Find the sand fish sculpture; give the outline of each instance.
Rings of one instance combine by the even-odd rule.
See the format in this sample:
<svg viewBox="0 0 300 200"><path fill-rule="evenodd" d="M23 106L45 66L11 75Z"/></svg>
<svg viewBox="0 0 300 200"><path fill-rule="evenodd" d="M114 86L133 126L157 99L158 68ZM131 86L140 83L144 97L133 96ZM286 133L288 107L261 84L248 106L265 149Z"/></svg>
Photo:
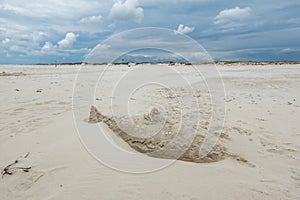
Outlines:
<svg viewBox="0 0 300 200"><path fill-rule="evenodd" d="M118 117L106 116L99 112L95 106L91 106L89 119L89 123L97 123L101 122L106 124L115 134L127 143L130 147L139 152L152 157L168 159L177 159L179 160L200 163L209 162L215 162L223 159L226 154L226 149L223 145L219 144L214 145L211 151L206 155L204 157L199 155L199 150L204 139L204 134L200 131L194 136L189 144L185 144L186 138L182 137L176 140L176 123L165 120L164 122L164 126L156 132L156 134L149 137L139 136L136 132L140 131L142 135L143 131L142 126L150 126L157 127L156 124L160 124L160 122L164 120L161 115L158 109L154 108L147 114L140 116L128 118L129 117ZM135 126L130 125L130 121L134 123ZM123 124L121 129L119 124ZM135 135L131 133L135 131Z"/></svg>

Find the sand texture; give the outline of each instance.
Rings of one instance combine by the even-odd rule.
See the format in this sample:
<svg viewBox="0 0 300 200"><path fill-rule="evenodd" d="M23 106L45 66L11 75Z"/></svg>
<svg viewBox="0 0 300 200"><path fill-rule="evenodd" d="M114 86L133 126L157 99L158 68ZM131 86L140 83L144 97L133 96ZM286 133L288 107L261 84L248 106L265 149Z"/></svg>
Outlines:
<svg viewBox="0 0 300 200"><path fill-rule="evenodd" d="M173 93L158 86L148 86L136 91L126 102L130 108L130 115L123 115L111 110L124 108L112 105L111 100L118 101L117 97L111 94L121 76L141 66L118 65L105 70L106 66L90 65L61 65L56 67L51 65L42 66L36 65L0 65L0 72L0 90L1 102L0 107L0 170L2 174L0 181L0 200L26 200L45 199L49 200L102 199L106 200L121 199L184 199L188 200L205 199L228 200L234 199L295 200L300 199L300 91L300 65L236 65L218 66L225 87L226 95L224 99L226 110L224 125L216 145L206 157L199 157L199 149L211 124L212 104L211 97L204 81L193 73L192 66L173 66L177 73L182 75L193 85L193 92L184 87L172 73L161 74L162 78L172 83ZM137 174L125 173L109 167L93 157L82 141L91 134L90 129L97 130L121 148L153 160L176 160L169 166L153 172ZM181 134L188 137L190 132L195 131L196 135L191 144L178 159L175 155L185 148L183 138L171 144L181 124L188 130ZM167 122L152 137L142 137L149 133L142 128L146 126L155 130L161 121ZM179 102L176 94L190 99L191 103L198 102L199 107L190 107ZM109 158L115 158L113 152L107 151L105 146L98 145L99 151ZM197 112L200 116L199 127L192 124L193 117ZM195 66L205 71L211 71L212 64ZM105 75L95 88L95 81L103 71ZM144 81L150 76L146 73L134 79ZM213 73L208 79L213 82L220 77ZM161 152L168 144L173 151ZM77 77L77 72L82 66L86 69ZM131 126L129 121L134 122L138 130ZM86 99L91 93L95 94L90 100ZM185 108L186 112L181 116L181 108ZM124 125L121 130L117 123ZM158 68L168 67L161 64ZM126 159L120 156L119 161Z"/></svg>

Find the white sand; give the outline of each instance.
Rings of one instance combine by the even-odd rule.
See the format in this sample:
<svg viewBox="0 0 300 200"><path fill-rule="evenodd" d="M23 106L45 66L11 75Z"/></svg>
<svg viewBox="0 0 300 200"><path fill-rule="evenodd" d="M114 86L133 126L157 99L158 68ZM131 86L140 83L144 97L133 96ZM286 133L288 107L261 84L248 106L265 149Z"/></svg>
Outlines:
<svg viewBox="0 0 300 200"><path fill-rule="evenodd" d="M72 96L73 86L79 66L60 66L56 68L52 66L0 66L0 72L13 73L22 72L27 75L17 76L0 76L0 94L1 98L0 111L0 170L19 158L18 166L24 167L32 166L28 173L21 170L14 171L12 175L4 175L0 180L0 199L145 199L273 199L300 199L300 193L300 106L300 65L284 65L280 66L219 66L226 89L226 103L227 111L224 132L228 137L222 141L227 150L247 160L250 164L227 157L218 162L206 163L198 163L178 161L166 168L155 172L144 174L131 174L119 172L103 165L92 157L81 144L74 123L72 109ZM131 69L126 66L114 66L105 77L105 84L96 91L96 106L107 115L111 114L109 104L111 90L118 77ZM85 66L87 70L83 76L84 82L79 83L84 86L95 86L90 77L103 70L103 66ZM146 103L139 104L139 95L143 97L142 100L156 98L137 93L135 112L138 113L148 108ZM189 72L188 68L176 66L176 70L189 77L193 84L197 85L199 79ZM130 148L118 138L112 135L113 140L117 140L126 148ZM84 99L85 93L76 93L77 97ZM208 70L212 66L197 66ZM88 118L89 109L82 115ZM20 158L28 152L30 152L27 158ZM172 78L167 73L165 77Z"/></svg>

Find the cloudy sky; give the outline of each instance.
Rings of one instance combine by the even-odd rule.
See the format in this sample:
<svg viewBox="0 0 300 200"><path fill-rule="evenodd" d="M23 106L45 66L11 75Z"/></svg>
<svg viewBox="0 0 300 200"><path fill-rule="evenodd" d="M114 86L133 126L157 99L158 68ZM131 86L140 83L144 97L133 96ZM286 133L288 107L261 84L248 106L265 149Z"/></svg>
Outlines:
<svg viewBox="0 0 300 200"><path fill-rule="evenodd" d="M0 63L44 63L67 62L82 62L85 57L95 46L116 33L135 28L150 27L166 28L180 34L186 34L204 47L215 60L300 60L300 1L294 0L267 0L263 1L255 0L238 1L234 0L163 0L118 0L114 1L94 0L49 0L45 1L31 0L0 0Z"/></svg>

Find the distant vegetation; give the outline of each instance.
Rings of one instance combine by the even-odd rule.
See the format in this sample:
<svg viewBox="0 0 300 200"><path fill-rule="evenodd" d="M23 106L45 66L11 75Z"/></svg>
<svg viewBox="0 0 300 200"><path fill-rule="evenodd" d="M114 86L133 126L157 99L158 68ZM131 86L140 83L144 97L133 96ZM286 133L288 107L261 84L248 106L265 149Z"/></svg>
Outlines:
<svg viewBox="0 0 300 200"><path fill-rule="evenodd" d="M216 61L214 62L203 63L206 64L211 64L228 65L259 65L279 65L296 64L300 64L300 62L296 61Z"/></svg>
<svg viewBox="0 0 300 200"><path fill-rule="evenodd" d="M65 63L38 63L34 65L80 65L85 63L81 62L67 62Z"/></svg>
<svg viewBox="0 0 300 200"><path fill-rule="evenodd" d="M133 62L119 62L109 63L105 62L101 63L91 63L81 62L67 63L69 62L63 63L51 63L47 64L43 63L38 63L35 65L54 65L58 66L63 65L83 65L87 64L92 65L106 65L110 64L115 65L132 65L151 64L167 64L171 66L174 65L192 65L192 63L184 62L177 62L171 61L167 61L165 62L141 62L137 63ZM227 65L283 65L296 64L300 64L300 62L298 61L213 61L215 62L211 62L201 63L202 64L208 64Z"/></svg>

